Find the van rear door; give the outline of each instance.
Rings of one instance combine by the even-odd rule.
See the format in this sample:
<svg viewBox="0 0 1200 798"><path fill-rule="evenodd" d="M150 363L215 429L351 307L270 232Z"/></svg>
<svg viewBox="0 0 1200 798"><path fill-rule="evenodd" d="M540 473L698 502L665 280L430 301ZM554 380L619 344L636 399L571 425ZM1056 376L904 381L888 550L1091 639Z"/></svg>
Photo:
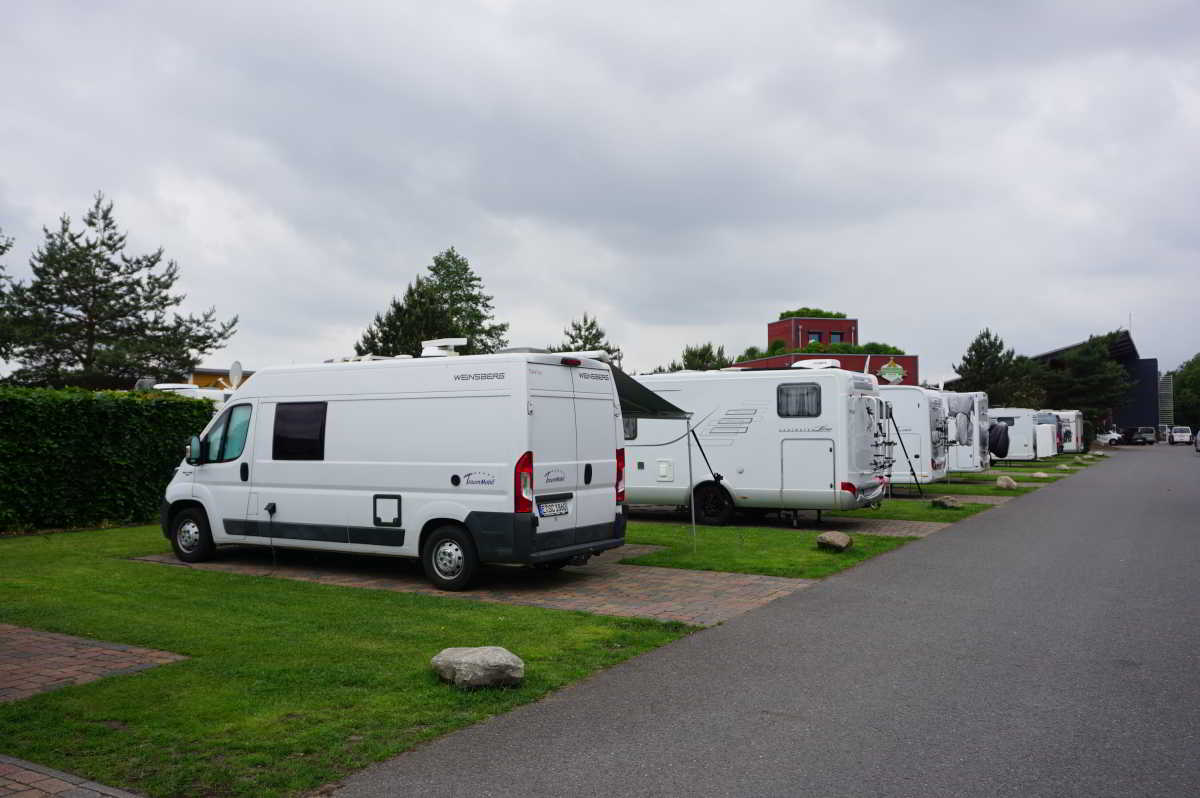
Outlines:
<svg viewBox="0 0 1200 798"><path fill-rule="evenodd" d="M564 365L530 361L527 365L529 392L529 437L533 460L534 511L538 516L538 524L533 550L540 551L574 544L578 498L577 494L580 472L578 465L574 392L571 368Z"/></svg>
<svg viewBox="0 0 1200 798"><path fill-rule="evenodd" d="M576 510L576 544L611 538L616 510L616 450L624 444L618 440L616 419L618 408L611 371L603 364L593 361L584 361L581 365L572 369L574 378L578 484Z"/></svg>

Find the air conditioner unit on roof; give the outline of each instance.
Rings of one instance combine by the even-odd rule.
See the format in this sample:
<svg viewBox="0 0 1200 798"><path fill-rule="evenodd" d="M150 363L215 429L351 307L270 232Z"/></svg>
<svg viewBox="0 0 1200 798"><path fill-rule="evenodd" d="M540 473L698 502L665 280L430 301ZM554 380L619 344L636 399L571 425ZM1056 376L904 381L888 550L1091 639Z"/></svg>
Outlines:
<svg viewBox="0 0 1200 798"><path fill-rule="evenodd" d="M834 368L841 368L841 362L835 359L811 359L797 361L792 364L791 368L819 369Z"/></svg>

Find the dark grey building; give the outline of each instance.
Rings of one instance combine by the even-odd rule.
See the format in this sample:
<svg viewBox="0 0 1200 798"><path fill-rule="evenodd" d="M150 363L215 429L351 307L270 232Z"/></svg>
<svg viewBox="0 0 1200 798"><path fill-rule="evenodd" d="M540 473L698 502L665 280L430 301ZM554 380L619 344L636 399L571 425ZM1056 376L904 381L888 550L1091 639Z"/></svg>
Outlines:
<svg viewBox="0 0 1200 798"><path fill-rule="evenodd" d="M1109 347L1110 356L1124 367L1134 383L1128 396L1128 401L1122 406L1114 409L1114 422L1118 427L1157 426L1160 422L1158 362L1156 358L1141 358L1129 332L1122 330L1114 334ZM1031 357L1053 368L1055 362L1086 343L1081 342Z"/></svg>

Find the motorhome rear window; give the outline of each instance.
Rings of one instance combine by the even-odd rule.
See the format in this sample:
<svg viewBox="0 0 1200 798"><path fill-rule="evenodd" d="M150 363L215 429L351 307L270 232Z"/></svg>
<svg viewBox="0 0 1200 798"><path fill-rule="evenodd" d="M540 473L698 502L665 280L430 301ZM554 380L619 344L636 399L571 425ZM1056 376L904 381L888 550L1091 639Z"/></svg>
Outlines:
<svg viewBox="0 0 1200 798"><path fill-rule="evenodd" d="M637 418L635 417L623 416L623 425L624 439L627 441L635 440L637 436Z"/></svg>
<svg viewBox="0 0 1200 798"><path fill-rule="evenodd" d="M299 403L281 403L276 405L272 456L274 460L323 460L327 403L321 402L301 402Z"/></svg>
<svg viewBox="0 0 1200 798"><path fill-rule="evenodd" d="M1015 417L998 417L994 420L999 423L1005 423L1007 426L1011 427L1015 426L1016 421Z"/></svg>
<svg viewBox="0 0 1200 798"><path fill-rule="evenodd" d="M785 384L777 386L777 412L780 417L816 417L821 415L821 400L820 385L813 383L804 384Z"/></svg>

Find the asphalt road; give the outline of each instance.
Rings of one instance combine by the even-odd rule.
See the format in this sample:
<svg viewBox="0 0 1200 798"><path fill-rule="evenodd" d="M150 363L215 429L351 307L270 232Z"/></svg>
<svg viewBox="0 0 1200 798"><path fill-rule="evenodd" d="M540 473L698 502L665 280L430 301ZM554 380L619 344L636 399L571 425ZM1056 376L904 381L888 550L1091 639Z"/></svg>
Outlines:
<svg viewBox="0 0 1200 798"><path fill-rule="evenodd" d="M1188 447L1159 446L1121 451L1106 462L726 623L647 654L526 707L454 734L349 778L339 796L878 796L1200 796L1200 458Z"/></svg>

